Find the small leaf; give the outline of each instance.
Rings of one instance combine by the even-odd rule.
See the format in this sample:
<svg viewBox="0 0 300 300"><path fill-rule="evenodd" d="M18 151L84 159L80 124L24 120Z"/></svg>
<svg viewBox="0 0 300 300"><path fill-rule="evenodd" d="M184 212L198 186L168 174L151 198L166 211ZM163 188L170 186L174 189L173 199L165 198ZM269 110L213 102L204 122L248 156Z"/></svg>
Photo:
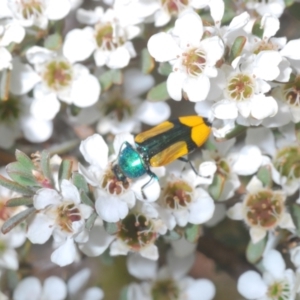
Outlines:
<svg viewBox="0 0 300 300"><path fill-rule="evenodd" d="M230 132L227 134L226 134L224 139L227 140L231 139L241 134L246 131L247 127L245 126L240 125L236 124L235 128Z"/></svg>
<svg viewBox="0 0 300 300"><path fill-rule="evenodd" d="M216 173L214 176L213 181L209 186L208 189L209 193L212 197L213 199L217 201L220 198L223 191L224 186L226 179L224 175Z"/></svg>
<svg viewBox="0 0 300 300"><path fill-rule="evenodd" d="M298 236L300 235L300 205L294 204L291 207L291 212L292 218L296 227L296 231Z"/></svg>
<svg viewBox="0 0 300 300"><path fill-rule="evenodd" d="M229 62L232 63L232 61L236 58L241 55L242 51L247 40L245 36L240 36L236 38L231 48L229 55Z"/></svg>
<svg viewBox="0 0 300 300"><path fill-rule="evenodd" d="M24 168L30 172L34 169L35 169L35 167L31 159L24 153L17 149L15 152L15 155L17 160Z"/></svg>
<svg viewBox="0 0 300 300"><path fill-rule="evenodd" d="M73 164L71 160L62 160L59 170L59 182L61 185L62 180L65 179L69 180L71 176L72 168L72 164Z"/></svg>
<svg viewBox="0 0 300 300"><path fill-rule="evenodd" d="M169 231L163 236L165 240L169 241L178 240L181 238L181 234L179 232L172 230L170 231Z"/></svg>
<svg viewBox="0 0 300 300"><path fill-rule="evenodd" d="M295 1L293 0L284 0L286 8L287 7L288 7L294 4Z"/></svg>
<svg viewBox="0 0 300 300"><path fill-rule="evenodd" d="M113 82L113 75L112 70L111 70L104 72L99 78L99 79L102 91L106 91L112 86Z"/></svg>
<svg viewBox="0 0 300 300"><path fill-rule="evenodd" d="M18 169L18 162L14 162L16 163L12 163L7 166L7 172L12 179L17 183L23 186L38 186L38 184L32 174L29 174L26 172L19 171L15 170Z"/></svg>
<svg viewBox="0 0 300 300"><path fill-rule="evenodd" d="M170 99L170 97L167 91L167 89L166 82L163 82L161 83L150 89L150 90L147 95L147 100L155 102L158 101L164 101Z"/></svg>
<svg viewBox="0 0 300 300"><path fill-rule="evenodd" d="M271 187L272 185L272 176L270 167L266 165L259 168L257 175L258 179L262 182L264 187Z"/></svg>
<svg viewBox="0 0 300 300"><path fill-rule="evenodd" d="M256 20L252 28L252 34L253 34L258 37L260 38L264 37L263 36L264 29L261 26L261 19L256 19Z"/></svg>
<svg viewBox="0 0 300 300"><path fill-rule="evenodd" d="M89 231L93 228L95 222L98 216L96 212L93 212L92 214L87 220L85 224L85 228Z"/></svg>
<svg viewBox="0 0 300 300"><path fill-rule="evenodd" d="M201 225L189 224L185 227L185 236L188 241L192 243L196 243L198 239L202 233L202 229Z"/></svg>
<svg viewBox="0 0 300 300"><path fill-rule="evenodd" d="M250 263L254 264L258 263L262 256L265 249L267 239L265 238L255 244L250 240L246 250L246 255L247 259Z"/></svg>
<svg viewBox="0 0 300 300"><path fill-rule="evenodd" d="M94 208L94 203L87 195L84 191L80 191L81 202L89 206Z"/></svg>
<svg viewBox="0 0 300 300"><path fill-rule="evenodd" d="M72 181L74 185L79 189L77 190L81 190L84 191L87 195L89 192L89 188L85 178L84 177L84 176L77 172L74 172L72 175Z"/></svg>
<svg viewBox="0 0 300 300"><path fill-rule="evenodd" d="M53 33L55 34L48 35L45 40L44 43L44 47L50 50L51 50L55 51L60 49L62 45L62 38L60 34L58 33Z"/></svg>
<svg viewBox="0 0 300 300"><path fill-rule="evenodd" d="M0 185L18 193L25 195L33 195L34 193L34 192L19 184L4 177L5 176L0 175Z"/></svg>
<svg viewBox="0 0 300 300"><path fill-rule="evenodd" d="M33 205L33 198L31 197L19 197L17 198L13 198L7 201L6 204L7 207L13 207L25 205L26 206Z"/></svg>
<svg viewBox="0 0 300 300"><path fill-rule="evenodd" d="M48 151L44 150L41 154L41 166L44 176L49 180L52 187L56 186L55 185L51 169L50 162L50 153Z"/></svg>
<svg viewBox="0 0 300 300"><path fill-rule="evenodd" d="M170 63L166 62L162 63L161 62L158 68L158 73L164 76L168 76L172 71L172 65L171 67Z"/></svg>
<svg viewBox="0 0 300 300"><path fill-rule="evenodd" d="M112 81L114 84L121 85L123 81L123 74L121 70L117 69L113 69L112 71L111 69L112 77Z"/></svg>
<svg viewBox="0 0 300 300"><path fill-rule="evenodd" d="M110 253L109 249L106 249L102 255L100 257L101 261L101 265L102 264L106 266L112 266L114 263L114 257L111 256Z"/></svg>
<svg viewBox="0 0 300 300"><path fill-rule="evenodd" d="M141 52L141 58L142 66L141 68L143 73L146 74L147 74L151 73L155 65L153 57L150 54L147 48L144 48Z"/></svg>
<svg viewBox="0 0 300 300"><path fill-rule="evenodd" d="M32 207L25 210L5 221L1 229L2 233L5 234L22 222L28 217L36 211L37 210L33 207Z"/></svg>
<svg viewBox="0 0 300 300"><path fill-rule="evenodd" d="M113 235L117 233L119 229L118 227L118 223L114 223L104 222L104 227L107 233L111 235Z"/></svg>

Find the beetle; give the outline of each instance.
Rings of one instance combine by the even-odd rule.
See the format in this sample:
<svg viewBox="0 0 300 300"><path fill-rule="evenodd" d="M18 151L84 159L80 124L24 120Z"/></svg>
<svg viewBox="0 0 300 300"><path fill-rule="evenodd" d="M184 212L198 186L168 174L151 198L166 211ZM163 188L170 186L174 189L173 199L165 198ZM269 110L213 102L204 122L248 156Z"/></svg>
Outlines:
<svg viewBox="0 0 300 300"><path fill-rule="evenodd" d="M147 174L152 178L141 188L143 189L153 178L157 179L156 175L151 171L150 167L155 167L164 166L178 159L184 160L182 157L203 145L210 135L211 129L211 124L204 118L200 116L188 116L180 117L176 119L164 122L148 130L138 134L135 138L135 149L129 142L124 142L120 149L118 157L112 168L116 178L124 183L127 182L127 178L135 179Z"/></svg>

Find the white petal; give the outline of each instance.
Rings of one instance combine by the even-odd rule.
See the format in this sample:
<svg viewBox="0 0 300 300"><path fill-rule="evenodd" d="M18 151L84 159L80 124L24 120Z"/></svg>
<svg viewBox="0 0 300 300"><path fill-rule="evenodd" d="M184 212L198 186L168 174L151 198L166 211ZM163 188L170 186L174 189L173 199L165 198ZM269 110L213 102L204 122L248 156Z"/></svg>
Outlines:
<svg viewBox="0 0 300 300"><path fill-rule="evenodd" d="M265 40L269 40L268 39L276 34L280 27L280 23L279 21L276 17L268 15L264 15L261 21L262 26L264 29L263 37Z"/></svg>
<svg viewBox="0 0 300 300"><path fill-rule="evenodd" d="M152 244L146 247L141 249L139 252L142 257L147 258L151 260L158 260L159 256L158 249L156 245Z"/></svg>
<svg viewBox="0 0 300 300"><path fill-rule="evenodd" d="M128 254L129 250L128 246L121 241L120 240L116 240L111 244L110 248L110 252L109 252L111 256L126 255Z"/></svg>
<svg viewBox="0 0 300 300"><path fill-rule="evenodd" d="M67 284L68 288L68 292L72 295L76 295L80 290L81 289L87 284L91 274L91 270L87 268L83 268L85 269L82 269L78 272L73 275L68 281Z"/></svg>
<svg viewBox="0 0 300 300"><path fill-rule="evenodd" d="M59 20L65 17L69 12L71 8L71 5L69 0L50 0L52 1L48 1L47 4L46 10L45 12L49 20Z"/></svg>
<svg viewBox="0 0 300 300"><path fill-rule="evenodd" d="M219 101L215 104L211 108L215 117L219 119L236 119L238 115L238 111L236 106L234 102L232 102L225 100L221 100L223 101Z"/></svg>
<svg viewBox="0 0 300 300"><path fill-rule="evenodd" d="M78 204L81 202L79 192L75 186L69 181L65 179L63 179L61 185L61 193L64 199L64 201L71 201L77 204Z"/></svg>
<svg viewBox="0 0 300 300"><path fill-rule="evenodd" d="M299 60L300 58L300 53L298 50L300 47L300 39L296 39L288 42L285 46L280 52L281 55L287 57L291 59Z"/></svg>
<svg viewBox="0 0 300 300"><path fill-rule="evenodd" d="M161 10L156 11L155 15L154 16L155 23L154 23L156 27L164 26L165 25L169 22L171 18L170 14L169 14L164 10L161 9Z"/></svg>
<svg viewBox="0 0 300 300"><path fill-rule="evenodd" d="M249 299L257 299L263 296L267 293L267 287L266 285L259 274L260 273L258 273L254 271L247 271L240 276L238 280L237 288L240 294L246 298Z"/></svg>
<svg viewBox="0 0 300 300"><path fill-rule="evenodd" d="M82 299L96 300L100 300L104 298L104 293L102 289L98 287L91 287L87 289L86 289L82 296L83 297Z"/></svg>
<svg viewBox="0 0 300 300"><path fill-rule="evenodd" d="M203 33L203 26L202 21L200 17L196 12L192 11L187 11L189 12L184 13L176 20L174 29L173 29L172 33L177 36L178 36L181 42L186 47L186 43L193 45L198 45L200 40L201 40Z"/></svg>
<svg viewBox="0 0 300 300"><path fill-rule="evenodd" d="M221 21L223 17L224 13L224 9L225 9L224 5L224 1L222 0L212 0L209 2L210 12L212 17L216 25L219 26L221 25Z"/></svg>
<svg viewBox="0 0 300 300"><path fill-rule="evenodd" d="M264 238L265 238L266 234L266 230L262 228L255 227L251 227L249 232L250 234L251 239L254 244L260 241Z"/></svg>
<svg viewBox="0 0 300 300"><path fill-rule="evenodd" d="M113 143L114 151L117 154L119 154L120 151L125 142L127 142L133 146L135 145L134 138L134 136L132 134L128 133L121 133L116 135Z"/></svg>
<svg viewBox="0 0 300 300"><path fill-rule="evenodd" d="M11 81L10 90L12 94L18 95L22 95L27 93L28 92L41 80L39 75L34 71L30 65L21 63L19 59L14 59L13 62L13 69L11 73Z"/></svg>
<svg viewBox="0 0 300 300"><path fill-rule="evenodd" d="M87 24L91 25L96 23L99 21L103 14L103 8L101 7L96 7L95 10L86 10L82 8L79 8L76 12L76 17L77 19L80 23Z"/></svg>
<svg viewBox="0 0 300 300"><path fill-rule="evenodd" d="M166 102L154 102L144 101L140 107L138 109L136 113L140 121L141 121L146 124L153 126L158 124L166 120L170 117L171 112L170 107Z"/></svg>
<svg viewBox="0 0 300 300"><path fill-rule="evenodd" d="M14 250L16 249L7 248L9 249L3 250L5 251L1 253L0 258L0 267L2 268L14 270L18 270L19 266L19 262L18 253ZM4 241L4 247L6 246Z"/></svg>
<svg viewBox="0 0 300 300"><path fill-rule="evenodd" d="M210 66L214 66L216 63L222 56L224 52L224 44L222 40L219 37L215 36L214 37L203 39L205 40L201 41L201 46L204 50L206 54L207 64ZM211 76L213 77L217 76L215 75L216 76Z"/></svg>
<svg viewBox="0 0 300 300"><path fill-rule="evenodd" d="M287 213L284 213L279 225L282 228L290 229L294 229L296 228L292 218L290 214L290 213L285 212Z"/></svg>
<svg viewBox="0 0 300 300"><path fill-rule="evenodd" d="M45 208L49 205L57 205L61 203L62 196L55 190L53 189L44 188L39 190L38 190L33 198L34 207L38 210L44 209Z"/></svg>
<svg viewBox="0 0 300 300"><path fill-rule="evenodd" d="M265 95L261 94L262 95L258 95L252 99L251 115L255 118L259 120L261 120L268 117L272 117L277 114L278 110L278 106L277 103L274 98L270 96L266 97Z"/></svg>
<svg viewBox="0 0 300 300"><path fill-rule="evenodd" d="M129 273L139 279L145 280L147 279L151 279L155 277L157 272L157 267L158 269L157 263L152 260L147 259L143 257L138 254L132 254L127 257L127 268Z"/></svg>
<svg viewBox="0 0 300 300"><path fill-rule="evenodd" d="M94 226L90 232L90 236L88 242L79 246L80 250L88 256L93 257L101 255L108 247L110 244L115 238L114 236L108 234L102 226Z"/></svg>
<svg viewBox="0 0 300 300"><path fill-rule="evenodd" d="M97 134L95 134L82 141L79 148L81 153L84 157L87 162L92 165L98 167L103 170L106 168L108 161L108 147L101 135Z"/></svg>
<svg viewBox="0 0 300 300"><path fill-rule="evenodd" d="M107 67L111 68L112 69L117 69L122 68L127 66L129 62L131 57L129 51L125 48L127 47L118 47L116 50L112 51L111 52L106 63Z"/></svg>
<svg viewBox="0 0 300 300"><path fill-rule="evenodd" d="M148 175L146 174L133 183L131 188L134 192L136 197L140 200L143 201L152 202L156 201L159 197L161 189L160 185L157 179L156 178L152 178Z"/></svg>
<svg viewBox="0 0 300 300"><path fill-rule="evenodd" d="M276 250L272 249L266 253L263 258L262 262L265 269L269 272L276 278L281 278L283 277L283 273L286 267L286 265L280 252Z"/></svg>
<svg viewBox="0 0 300 300"><path fill-rule="evenodd" d="M206 177L213 176L214 175L217 169L216 163L211 161L207 161L200 164L199 169L199 175L204 176L202 177Z"/></svg>
<svg viewBox="0 0 300 300"><path fill-rule="evenodd" d="M74 29L68 32L65 38L65 42L64 42L62 51L64 55L69 61L73 62L78 61L82 61L89 57L95 49L96 47L95 41L93 35L94 33L92 28L87 27L84 29Z"/></svg>
<svg viewBox="0 0 300 300"><path fill-rule="evenodd" d="M49 239L52 234L54 227L54 220L50 219L45 215L42 213L37 213L34 218L30 223L28 227L27 234L28 239L32 242L30 243L39 244L43 244Z"/></svg>
<svg viewBox="0 0 300 300"><path fill-rule="evenodd" d="M181 54L181 50L180 49L171 35L163 32L154 35L149 39L147 47L150 54L155 60L159 62L163 62L168 61L174 59L179 55Z"/></svg>
<svg viewBox="0 0 300 300"><path fill-rule="evenodd" d="M70 264L73 262L74 262L76 255L76 246L75 248L74 240L71 238L67 238L65 242L52 253L51 257L51 261L56 264L62 267Z"/></svg>
<svg viewBox="0 0 300 300"><path fill-rule="evenodd" d="M210 82L208 77L204 75L201 75L196 78L188 78L184 81L183 85L183 89L187 94L189 100L193 102L197 102L200 101L205 100L207 96L210 89Z"/></svg>
<svg viewBox="0 0 300 300"><path fill-rule="evenodd" d="M34 277L28 277L19 282L19 283L15 289L13 295L13 299L18 300L30 299L31 300L40 300L41 293L42 291L42 287L40 282L38 278Z"/></svg>
<svg viewBox="0 0 300 300"><path fill-rule="evenodd" d="M228 217L234 220L243 220L243 208L242 203L236 203L235 205L228 209L227 214Z"/></svg>
<svg viewBox="0 0 300 300"><path fill-rule="evenodd" d="M213 299L216 293L216 289L214 285L210 280L206 279L197 279L187 288L186 292L189 300L209 300ZM201 295L200 297L198 296Z"/></svg>
<svg viewBox="0 0 300 300"><path fill-rule="evenodd" d="M3 71L1 70L9 68L11 69L12 67L11 60L12 62L12 56L10 52L5 48L4 47L0 47L0 71Z"/></svg>
<svg viewBox="0 0 300 300"><path fill-rule="evenodd" d="M185 78L186 80L186 76L184 73L178 72L171 72L173 73L169 74L167 81L167 89L168 93L172 99L178 101L182 99L182 89Z"/></svg>
<svg viewBox="0 0 300 300"><path fill-rule="evenodd" d="M253 176L248 184L247 183L246 190L250 193L256 193L260 191L262 188L263 190L263 185L261 181L256 177L258 176Z"/></svg>
<svg viewBox="0 0 300 300"><path fill-rule="evenodd" d="M0 44L0 46L9 46L9 44L13 42L16 43L21 43L25 36L25 29L19 24L17 22L13 22L13 23L8 24L5 29L4 33L1 37Z"/></svg>
<svg viewBox="0 0 300 300"><path fill-rule="evenodd" d="M21 119L22 128L25 138L29 141L33 143L39 143L43 142L47 140L51 137L53 130L53 125L52 121L39 120L31 116L26 116Z"/></svg>
<svg viewBox="0 0 300 300"><path fill-rule="evenodd" d="M49 93L42 98L36 99L34 99L30 107L30 111L35 118L44 120L48 121L54 119L54 118L60 109L60 103L57 99L56 95L53 93Z"/></svg>
<svg viewBox="0 0 300 300"><path fill-rule="evenodd" d="M48 300L62 300L66 298L67 294L67 288L65 283L61 278L54 276L50 276L44 281L42 297L43 297ZM55 293L53 292L54 290L55 292Z"/></svg>
<svg viewBox="0 0 300 300"><path fill-rule="evenodd" d="M234 31L240 28L245 26L249 21L250 20L250 16L248 12L244 12L239 15L233 18L228 27L227 30L228 33L232 31Z"/></svg>
<svg viewBox="0 0 300 300"><path fill-rule="evenodd" d="M55 53L52 51L43 47L37 46L31 46L26 52L26 57L29 62L30 63L34 65L41 64L43 64L50 60L51 58L55 57Z"/></svg>

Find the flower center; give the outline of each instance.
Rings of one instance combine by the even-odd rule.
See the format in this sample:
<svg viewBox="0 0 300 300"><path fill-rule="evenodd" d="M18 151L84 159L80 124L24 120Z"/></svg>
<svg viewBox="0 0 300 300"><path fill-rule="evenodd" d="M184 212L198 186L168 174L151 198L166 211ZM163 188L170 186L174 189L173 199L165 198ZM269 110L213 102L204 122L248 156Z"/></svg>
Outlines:
<svg viewBox="0 0 300 300"><path fill-rule="evenodd" d="M250 99L253 96L255 87L255 83L253 79L250 75L246 74L239 73L229 78L225 92L229 98L235 101L242 101Z"/></svg>
<svg viewBox="0 0 300 300"><path fill-rule="evenodd" d="M71 233L73 232L72 223L81 220L81 214L79 210L75 205L73 202L64 202L64 203L57 207L57 222L63 231L69 232Z"/></svg>
<svg viewBox="0 0 300 300"><path fill-rule="evenodd" d="M175 300L179 299L180 293L179 288L175 281L171 279L167 279L163 280L157 281L153 284L151 293L152 295L152 299L155 300Z"/></svg>
<svg viewBox="0 0 300 300"><path fill-rule="evenodd" d="M204 51L198 48L195 48L191 49L187 52L182 54L182 64L186 69L187 74L191 76L195 76L196 77L202 73L205 67L206 63L206 55Z"/></svg>
<svg viewBox="0 0 300 300"><path fill-rule="evenodd" d="M38 18L42 15L45 9L45 6L43 1L39 0L17 0L12 3L10 3L12 7L13 10L20 14L23 18L28 20Z"/></svg>
<svg viewBox="0 0 300 300"><path fill-rule="evenodd" d="M44 72L42 75L44 81L50 89L54 90L55 91L60 91L69 87L73 77L72 66L70 63L63 59L59 60L53 60L47 63L45 67Z"/></svg>
<svg viewBox="0 0 300 300"><path fill-rule="evenodd" d="M168 14L173 15L177 15L185 9L188 5L189 4L189 0L161 0L161 5L162 7Z"/></svg>
<svg viewBox="0 0 300 300"><path fill-rule="evenodd" d="M275 45L268 41L269 42L265 41L262 41L258 43L255 48L253 52L255 54L257 54L261 52L261 51L274 50L278 50L276 45Z"/></svg>
<svg viewBox="0 0 300 300"><path fill-rule="evenodd" d="M285 176L289 182L290 181L296 180L300 178L300 148L296 146L290 146L279 150L276 155L273 162L276 169L277 169L281 176Z"/></svg>
<svg viewBox="0 0 300 300"><path fill-rule="evenodd" d="M268 293L267 293L270 300L286 300L291 299L291 292L290 287L288 282L283 280L283 281L278 282L274 282L273 284L269 286L268 291Z"/></svg>
<svg viewBox="0 0 300 300"><path fill-rule="evenodd" d="M135 213L131 213L124 218L120 223L120 228L117 236L133 250L136 251L150 244L154 243L157 237L156 233L153 229L154 225L146 216Z"/></svg>
<svg viewBox="0 0 300 300"><path fill-rule="evenodd" d="M130 185L128 181L123 182L118 180L112 171L111 168L108 168L103 178L102 185L101 183L102 188L106 190L109 193L113 195L119 195L123 193L124 193L124 191L128 190Z"/></svg>
<svg viewBox="0 0 300 300"><path fill-rule="evenodd" d="M0 100L0 121L7 122L7 123L12 122L17 119L18 119L19 116L21 111L20 101L16 98L12 97L10 97L6 100Z"/></svg>
<svg viewBox="0 0 300 300"><path fill-rule="evenodd" d="M168 183L165 189L163 198L167 206L172 209L175 210L186 207L192 202L192 198L191 194L193 190L193 189L189 184L184 181L178 180L179 181L168 182Z"/></svg>
<svg viewBox="0 0 300 300"><path fill-rule="evenodd" d="M121 37L120 33L120 31L118 36L117 37L114 29L113 24L109 23L98 23L95 27L95 37L98 47L105 51L111 51L121 45L125 42L123 38Z"/></svg>
<svg viewBox="0 0 300 300"><path fill-rule="evenodd" d="M133 108L130 101L126 99L123 99L121 95L112 95L103 105L103 110L105 115L108 115L113 114L119 122L131 116L133 112Z"/></svg>
<svg viewBox="0 0 300 300"><path fill-rule="evenodd" d="M281 218L284 211L284 197L282 193L274 191L268 189L264 189L254 194L248 194L245 201L246 221L249 226L259 226L264 228L269 229L276 227Z"/></svg>
<svg viewBox="0 0 300 300"><path fill-rule="evenodd" d="M282 88L284 99L290 106L296 107L300 107L300 75L294 76L296 75L292 75L290 79L289 83L284 84Z"/></svg>

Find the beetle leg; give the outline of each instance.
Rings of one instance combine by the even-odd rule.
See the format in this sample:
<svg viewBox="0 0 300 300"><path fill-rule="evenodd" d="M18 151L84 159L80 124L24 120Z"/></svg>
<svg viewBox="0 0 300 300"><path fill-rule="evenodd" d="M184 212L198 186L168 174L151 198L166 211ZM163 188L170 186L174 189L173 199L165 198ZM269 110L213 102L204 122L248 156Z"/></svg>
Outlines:
<svg viewBox="0 0 300 300"><path fill-rule="evenodd" d="M196 170L194 166L191 161L192 160L188 160L190 159L184 157L181 157L177 159L186 163L189 163L190 166L196 175L200 176L200 175Z"/></svg>

